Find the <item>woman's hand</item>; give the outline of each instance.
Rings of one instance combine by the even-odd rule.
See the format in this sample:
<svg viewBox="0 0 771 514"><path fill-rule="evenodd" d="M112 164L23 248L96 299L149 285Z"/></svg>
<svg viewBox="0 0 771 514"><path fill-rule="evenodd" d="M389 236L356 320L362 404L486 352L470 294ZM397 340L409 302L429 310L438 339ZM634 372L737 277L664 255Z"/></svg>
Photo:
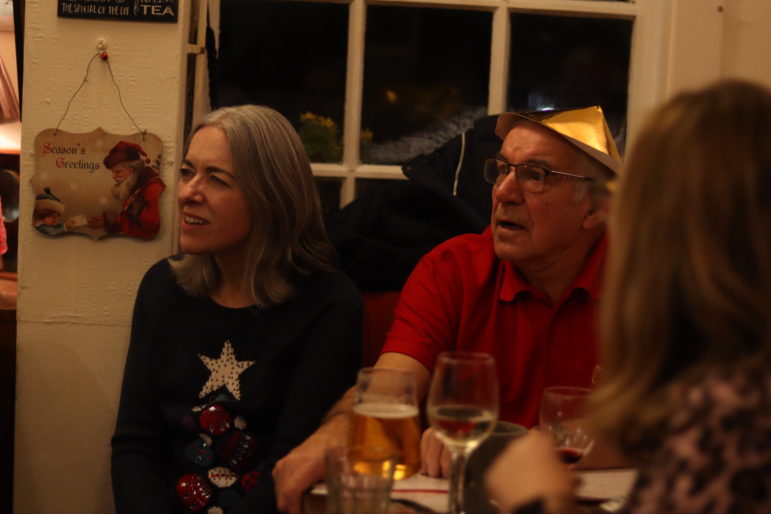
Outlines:
<svg viewBox="0 0 771 514"><path fill-rule="evenodd" d="M501 508L503 512L510 512L519 507L539 500L543 502L544 512L564 514L575 511L573 497L576 481L565 465L558 457L550 437L546 434L534 430L523 436L512 441L493 463L485 474L485 482L489 495Z"/></svg>

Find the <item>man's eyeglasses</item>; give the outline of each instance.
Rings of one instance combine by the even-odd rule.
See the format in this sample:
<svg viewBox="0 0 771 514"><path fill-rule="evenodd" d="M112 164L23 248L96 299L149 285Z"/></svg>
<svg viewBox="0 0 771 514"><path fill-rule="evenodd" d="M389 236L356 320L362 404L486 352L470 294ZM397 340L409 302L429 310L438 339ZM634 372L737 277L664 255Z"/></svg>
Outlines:
<svg viewBox="0 0 771 514"><path fill-rule="evenodd" d="M498 155L496 157L485 159L484 164L484 177L487 182L494 185L499 185L511 171L514 171L516 179L525 192L534 193L541 193L544 189L546 181L549 175L555 175L573 178L581 180L592 181L596 179L589 177L563 172L548 169L544 167L528 163L522 163L516 164L508 163L502 156Z"/></svg>

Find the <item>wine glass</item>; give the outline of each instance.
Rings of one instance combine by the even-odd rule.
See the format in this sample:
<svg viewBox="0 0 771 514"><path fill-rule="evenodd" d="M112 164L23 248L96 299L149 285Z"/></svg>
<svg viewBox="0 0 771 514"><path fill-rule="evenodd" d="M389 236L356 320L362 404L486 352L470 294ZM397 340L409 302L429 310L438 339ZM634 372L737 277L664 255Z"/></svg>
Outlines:
<svg viewBox="0 0 771 514"><path fill-rule="evenodd" d="M499 400L495 363L494 359L488 354L471 352L443 352L438 356L432 379L427 402L428 417L439 438L451 451L451 469L449 499L449 514L458 514L463 512L463 483L466 461L475 448L490 434L497 420Z"/></svg>
<svg viewBox="0 0 771 514"><path fill-rule="evenodd" d="M560 457L570 469L590 451L594 443L594 437L589 429L584 408L591 390L581 387L557 386L555 387L547 387L543 392L540 408L539 424L541 429L552 435Z"/></svg>

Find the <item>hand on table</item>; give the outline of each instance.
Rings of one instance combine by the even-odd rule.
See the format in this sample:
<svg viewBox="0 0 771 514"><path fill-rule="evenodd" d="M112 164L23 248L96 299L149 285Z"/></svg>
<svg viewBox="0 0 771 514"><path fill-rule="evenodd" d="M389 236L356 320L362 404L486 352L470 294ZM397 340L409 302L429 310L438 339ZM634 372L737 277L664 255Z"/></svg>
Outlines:
<svg viewBox="0 0 771 514"><path fill-rule="evenodd" d="M577 482L564 463L559 459L550 436L540 431L534 430L525 435L512 441L493 463L485 474L485 484L491 497L505 512L538 500L543 500L544 512L565 514L574 511L573 497Z"/></svg>
<svg viewBox="0 0 771 514"><path fill-rule="evenodd" d="M324 460L326 451L330 448L345 445L347 430L347 416L337 416L321 427L305 441L276 463L273 472L278 510L292 514L300 514L302 510L302 494L315 483L324 477L325 464Z"/></svg>
<svg viewBox="0 0 771 514"><path fill-rule="evenodd" d="M451 453L449 449L438 437L433 428L429 428L423 432L421 440L421 467L420 472L431 477L449 477L451 465Z"/></svg>

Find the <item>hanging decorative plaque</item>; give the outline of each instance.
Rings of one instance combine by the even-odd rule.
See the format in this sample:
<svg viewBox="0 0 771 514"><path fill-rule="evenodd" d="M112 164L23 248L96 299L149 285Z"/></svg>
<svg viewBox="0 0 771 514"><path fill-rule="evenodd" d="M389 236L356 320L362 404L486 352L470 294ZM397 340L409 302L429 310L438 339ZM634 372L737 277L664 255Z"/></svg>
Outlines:
<svg viewBox="0 0 771 514"><path fill-rule="evenodd" d="M159 198L165 186L158 175L163 144L159 137L153 134L137 133L130 135L114 135L99 128L89 133L74 134L50 128L39 133L35 140L36 170L30 181L35 191L35 204L33 214L33 225L39 232L52 236L70 233L82 233L97 239L106 235L119 234L148 239L155 237L160 227Z"/></svg>
<svg viewBox="0 0 771 514"><path fill-rule="evenodd" d="M90 58L83 81L70 99L56 128L44 130L37 135L34 148L36 168L30 182L36 192L32 223L38 231L49 236L57 236L70 233L82 233L98 239L106 235L124 235L144 239L156 237L160 227L159 198L165 188L159 173L162 151L162 141L158 136L141 129L126 109L118 85L115 81L106 51L99 51ZM99 128L87 133L69 133L58 129L69 111L72 101L88 81L88 75L92 64L98 58L104 63L118 95L118 101L138 132L128 135L110 134Z"/></svg>

